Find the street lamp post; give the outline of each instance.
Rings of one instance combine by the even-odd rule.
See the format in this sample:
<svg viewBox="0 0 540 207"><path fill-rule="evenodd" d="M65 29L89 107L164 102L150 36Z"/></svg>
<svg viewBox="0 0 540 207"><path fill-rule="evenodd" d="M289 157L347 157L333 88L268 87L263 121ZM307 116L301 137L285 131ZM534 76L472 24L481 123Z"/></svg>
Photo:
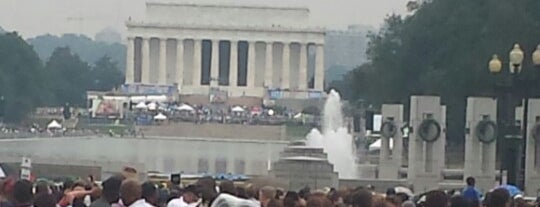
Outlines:
<svg viewBox="0 0 540 207"><path fill-rule="evenodd" d="M489 71L498 77L496 84L497 98L500 104L499 107L501 110L498 117L498 123L500 134L499 140L501 141L500 167L501 181L502 184L502 173L505 168L508 173L508 183L516 185L520 187L524 186L523 172L524 168L524 157L527 134L527 125L528 99L531 95L529 89L537 82L536 74L540 70L534 70L532 75L523 73L523 67L524 53L518 44L515 44L509 55L509 71L502 71L502 64L497 55L494 55L489 63ZM524 100L523 107L523 117L520 124L516 123L515 110L517 100L521 101ZM540 44L532 56L532 61L535 66L540 66Z"/></svg>

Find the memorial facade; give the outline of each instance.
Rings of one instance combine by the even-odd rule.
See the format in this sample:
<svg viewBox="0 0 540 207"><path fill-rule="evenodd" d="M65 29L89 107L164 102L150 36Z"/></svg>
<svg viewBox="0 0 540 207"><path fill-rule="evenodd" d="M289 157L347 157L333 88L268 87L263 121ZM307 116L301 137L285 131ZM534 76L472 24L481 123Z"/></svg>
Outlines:
<svg viewBox="0 0 540 207"><path fill-rule="evenodd" d="M263 97L272 89L278 89L291 98L308 98L310 92L322 92L324 85L324 29L308 27L309 10L305 8L292 8L245 6L189 4L159 1L147 1L146 6L146 17L142 21L129 19L126 23L128 35L126 71L126 84L177 85L180 95L208 95L213 88L225 91L229 97L242 96Z"/></svg>

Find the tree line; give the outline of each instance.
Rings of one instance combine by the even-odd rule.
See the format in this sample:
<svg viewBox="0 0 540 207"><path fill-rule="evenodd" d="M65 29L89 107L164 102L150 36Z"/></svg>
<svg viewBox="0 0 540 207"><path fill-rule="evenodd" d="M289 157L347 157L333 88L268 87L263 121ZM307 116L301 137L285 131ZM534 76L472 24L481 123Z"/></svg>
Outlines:
<svg viewBox="0 0 540 207"><path fill-rule="evenodd" d="M508 65L508 54L514 43L519 43L526 54L525 65L531 66L531 55L540 42L540 0L518 0L514 1L496 0L435 0L430 3L424 3L410 16L389 15L379 32L368 35L370 41L367 52L369 62L356 68L345 75L342 80L331 82L330 87L338 89L346 99L353 101L362 100L376 106L386 103L400 103L408 105L410 95L436 95L441 96L443 104L447 105L448 138L452 141L462 141L464 136L466 96L495 96L498 91L494 86L497 78L488 72L487 64L493 54L499 54L504 66ZM533 95L540 95L540 83L530 87Z"/></svg>
<svg viewBox="0 0 540 207"><path fill-rule="evenodd" d="M86 90L110 90L123 83L124 77L117 64L107 55L103 56L93 63L88 63L84 61L68 47L57 47L46 61L41 61L34 48L15 32L10 33L0 34L0 116L7 122L18 122L25 119L37 106L60 106L66 103L77 106L86 106Z"/></svg>

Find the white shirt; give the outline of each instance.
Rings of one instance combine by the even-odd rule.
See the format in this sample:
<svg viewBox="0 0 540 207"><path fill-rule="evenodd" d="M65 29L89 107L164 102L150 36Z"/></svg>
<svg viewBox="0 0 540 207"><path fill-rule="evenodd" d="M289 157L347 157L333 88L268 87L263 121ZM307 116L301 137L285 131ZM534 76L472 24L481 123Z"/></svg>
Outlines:
<svg viewBox="0 0 540 207"><path fill-rule="evenodd" d="M198 203L197 202L189 204L184 201L183 197L182 197L171 200L167 205L167 207L196 207Z"/></svg>
<svg viewBox="0 0 540 207"><path fill-rule="evenodd" d="M154 206L148 203L143 199L140 199L138 200L129 206L130 207L152 207Z"/></svg>

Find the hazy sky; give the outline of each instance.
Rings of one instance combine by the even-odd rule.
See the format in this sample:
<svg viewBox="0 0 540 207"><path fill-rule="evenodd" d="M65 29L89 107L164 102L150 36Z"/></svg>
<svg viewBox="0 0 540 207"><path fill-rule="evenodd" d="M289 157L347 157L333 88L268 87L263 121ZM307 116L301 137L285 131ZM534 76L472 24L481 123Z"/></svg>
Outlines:
<svg viewBox="0 0 540 207"><path fill-rule="evenodd" d="M0 0L0 26L7 30L16 30L26 38L46 33L54 34L71 33L83 33L93 38L95 33L106 27L111 27L120 32L125 33L124 21L130 16L137 19L144 18L145 0ZM174 0L180 2L227 3L257 5L290 6L299 6L308 7L311 12L311 22L315 25L335 29L343 28L351 24L364 24L379 27L385 16L390 13L404 13L407 0L190 0Z"/></svg>

